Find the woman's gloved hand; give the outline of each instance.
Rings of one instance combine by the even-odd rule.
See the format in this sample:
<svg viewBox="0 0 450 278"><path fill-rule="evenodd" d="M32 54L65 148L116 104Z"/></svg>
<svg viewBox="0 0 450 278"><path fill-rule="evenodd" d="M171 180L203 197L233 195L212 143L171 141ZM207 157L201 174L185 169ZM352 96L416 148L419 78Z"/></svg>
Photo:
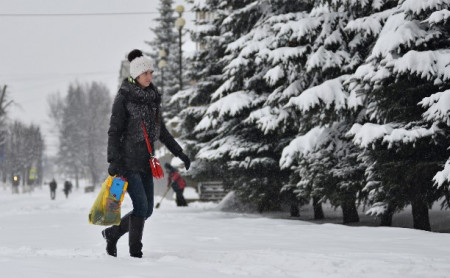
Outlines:
<svg viewBox="0 0 450 278"><path fill-rule="evenodd" d="M179 154L178 156L184 163L186 169L187 171L190 167L191 162L188 156L183 153Z"/></svg>
<svg viewBox="0 0 450 278"><path fill-rule="evenodd" d="M120 176L124 175L123 174L120 168L116 165L114 163L110 163L108 169L108 174L111 176L116 176L114 175Z"/></svg>

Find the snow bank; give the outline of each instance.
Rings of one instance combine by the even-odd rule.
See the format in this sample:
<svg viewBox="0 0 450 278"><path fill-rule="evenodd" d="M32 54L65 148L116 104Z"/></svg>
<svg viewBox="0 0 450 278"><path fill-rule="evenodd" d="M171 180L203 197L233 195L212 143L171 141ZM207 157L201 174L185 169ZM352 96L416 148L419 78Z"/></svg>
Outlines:
<svg viewBox="0 0 450 278"><path fill-rule="evenodd" d="M92 277L194 277L200 278L207 277L227 278L244 277L273 278L308 277L320 278L357 277L365 278L378 277L401 277L422 278L447 277L450 271L448 247L450 243L448 234L435 233L392 227L351 227L333 224L312 224L308 222L263 217L259 214L248 214L224 212L216 209L213 203L190 203L188 207L176 207L174 202L163 202L146 223L143 236L143 259L130 258L128 254L128 235L118 241L118 258L105 255L105 243L100 231L105 227L88 225L87 214L96 194L85 194L77 190L66 199L59 190L55 201L50 201L49 190L36 190L30 194L13 195L4 189L0 195L0 265L3 277L67 278ZM124 203L124 213L130 209L130 200L126 199Z"/></svg>
<svg viewBox="0 0 450 278"><path fill-rule="evenodd" d="M234 191L230 191L221 201L218 205L217 204L216 210L228 212L239 212L243 213L245 212L249 213L252 212L256 212L256 208L248 203L244 202L238 197Z"/></svg>

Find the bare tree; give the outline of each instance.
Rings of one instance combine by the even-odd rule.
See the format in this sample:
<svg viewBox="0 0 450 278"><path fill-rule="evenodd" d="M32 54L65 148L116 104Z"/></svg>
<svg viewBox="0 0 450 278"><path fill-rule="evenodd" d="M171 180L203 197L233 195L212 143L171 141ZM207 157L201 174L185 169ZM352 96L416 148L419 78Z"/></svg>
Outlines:
<svg viewBox="0 0 450 278"><path fill-rule="evenodd" d="M5 163L5 157L7 134L7 124L6 119L7 113L7 109L13 102L12 100L8 101L7 98L7 85L4 85L1 91L0 98L0 161L1 173L0 173L2 176L3 182L6 182L7 170L6 172Z"/></svg>
<svg viewBox="0 0 450 278"><path fill-rule="evenodd" d="M52 96L48 99L49 109L49 115L55 124L59 139L59 148L56 162L59 169L75 178L75 186L79 187L79 180L82 175L88 175L93 185L99 184L100 175L106 168L106 152L108 120L109 111L111 107L111 98L108 89L104 85L94 82L91 84L74 84L70 85L67 96L62 98L57 94Z"/></svg>

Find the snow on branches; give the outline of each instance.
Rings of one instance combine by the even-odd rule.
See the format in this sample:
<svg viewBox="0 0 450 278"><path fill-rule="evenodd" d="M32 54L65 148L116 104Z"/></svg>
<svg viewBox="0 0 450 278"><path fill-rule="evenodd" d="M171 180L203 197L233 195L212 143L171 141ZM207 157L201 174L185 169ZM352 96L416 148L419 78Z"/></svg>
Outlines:
<svg viewBox="0 0 450 278"><path fill-rule="evenodd" d="M366 17L358 18L349 21L345 28L345 31L350 31L355 32L361 34L365 37L370 36L377 36L381 31L383 26L382 24L398 9L388 9L390 10L383 11L378 13L372 14Z"/></svg>
<svg viewBox="0 0 450 278"><path fill-rule="evenodd" d="M324 126L322 127L315 127L310 130L305 134L298 137L291 141L289 145L283 149L280 161L280 167L283 169L289 168L291 166L296 162L298 158L302 156L315 151L330 139L329 128Z"/></svg>
<svg viewBox="0 0 450 278"><path fill-rule="evenodd" d="M371 60L380 57L389 57L393 54L398 53L398 51L401 46L405 46L409 47L416 44L420 40L426 41L435 35L439 35L436 33L429 33L422 29L417 23L406 19L406 14L401 12L390 17L386 22L377 41L374 46L371 54L366 60Z"/></svg>
<svg viewBox="0 0 450 278"><path fill-rule="evenodd" d="M207 115L218 115L218 117L222 117L228 115L232 117L237 116L238 113L244 109L250 107L255 104L255 100L257 99L257 95L253 92L249 91L238 91L230 94L218 100L210 105L206 112Z"/></svg>
<svg viewBox="0 0 450 278"><path fill-rule="evenodd" d="M347 99L349 95L343 88L343 82L350 76L344 75L334 79L329 80L319 85L306 90L302 92L299 96L291 98L285 108L291 107L295 108L301 112L306 112L316 107L316 106L323 105L326 109L330 109L333 105L335 110L339 110L345 108L347 105Z"/></svg>
<svg viewBox="0 0 450 278"><path fill-rule="evenodd" d="M401 7L405 12L410 13L417 15L422 13L424 12L436 10L442 10L450 7L450 0L405 0L402 5Z"/></svg>
<svg viewBox="0 0 450 278"><path fill-rule="evenodd" d="M434 176L433 180L438 187L440 187L444 185L444 183L450 183L450 158L446 163L443 170L439 172Z"/></svg>
<svg viewBox="0 0 450 278"><path fill-rule="evenodd" d="M445 91L436 93L430 96L423 99L419 104L425 108L429 108L427 110L423 115L426 120L432 122L440 122L444 123L448 126L450 126L450 89Z"/></svg>
<svg viewBox="0 0 450 278"><path fill-rule="evenodd" d="M265 133L263 134L268 134L269 132L274 131L278 129L283 126L289 117L289 113L285 110L279 109L275 107L265 106L258 110L251 112L249 116L246 120L246 122L251 123L256 123L259 129Z"/></svg>
<svg viewBox="0 0 450 278"><path fill-rule="evenodd" d="M450 11L448 10L441 10L432 13L429 18L424 21L425 22L433 26L434 25L440 24L442 23L446 23L450 17Z"/></svg>
<svg viewBox="0 0 450 278"><path fill-rule="evenodd" d="M274 86L279 80L285 77L285 73L282 67L278 65L268 71L267 72L264 76L264 78L266 81L270 86Z"/></svg>
<svg viewBox="0 0 450 278"><path fill-rule="evenodd" d="M383 137L388 134L391 134L394 127L392 124L386 124L382 125L370 123L366 123L362 125L357 123L352 126L352 128L348 131L347 136L353 136L353 142L363 148L367 148L377 140Z"/></svg>
<svg viewBox="0 0 450 278"><path fill-rule="evenodd" d="M408 129L393 123L385 124L380 124L367 123L363 124L354 124L351 129L347 132L347 136L353 137L353 142L363 148L368 148L381 138L383 143L388 144L388 148L392 148L396 143L406 144L415 142L419 139L426 137L430 137L440 132L441 131L435 124L429 128L419 127L415 127Z"/></svg>
<svg viewBox="0 0 450 278"><path fill-rule="evenodd" d="M234 135L230 135L223 138L218 139L210 144L207 145L202 148L197 155L197 159L214 160L221 159L226 156L230 157L232 159L236 159L240 157L248 155L250 153L257 153L262 151L266 151L267 149L263 143L250 142L244 138Z"/></svg>
<svg viewBox="0 0 450 278"><path fill-rule="evenodd" d="M320 68L323 72L329 69L340 68L347 64L351 59L349 53L345 51L336 51L336 52L328 50L323 46L320 46L317 50L309 56L306 65L307 71L311 71L315 69Z"/></svg>
<svg viewBox="0 0 450 278"><path fill-rule="evenodd" d="M386 66L388 68L393 67L393 73L399 75L404 74L415 75L423 79L437 82L437 86L444 81L450 80L450 50L423 51L422 52L411 50L402 57L398 59L388 62Z"/></svg>

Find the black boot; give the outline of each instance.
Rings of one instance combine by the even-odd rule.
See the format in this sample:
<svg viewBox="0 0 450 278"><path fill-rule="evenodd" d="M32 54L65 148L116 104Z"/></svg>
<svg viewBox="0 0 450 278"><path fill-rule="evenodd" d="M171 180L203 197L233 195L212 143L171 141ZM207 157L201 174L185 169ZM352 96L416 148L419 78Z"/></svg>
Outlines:
<svg viewBox="0 0 450 278"><path fill-rule="evenodd" d="M121 224L112 226L102 231L102 236L106 239L107 243L106 250L107 254L111 256L117 257L117 248L116 246L118 241L122 235L129 231L130 219L131 212L123 217L122 218L120 223Z"/></svg>
<svg viewBox="0 0 450 278"><path fill-rule="evenodd" d="M132 215L131 215L130 219L129 236L129 240L130 256L133 257L142 258L143 253L142 252L142 246L143 248L142 241L143 231L145 220L145 218Z"/></svg>

